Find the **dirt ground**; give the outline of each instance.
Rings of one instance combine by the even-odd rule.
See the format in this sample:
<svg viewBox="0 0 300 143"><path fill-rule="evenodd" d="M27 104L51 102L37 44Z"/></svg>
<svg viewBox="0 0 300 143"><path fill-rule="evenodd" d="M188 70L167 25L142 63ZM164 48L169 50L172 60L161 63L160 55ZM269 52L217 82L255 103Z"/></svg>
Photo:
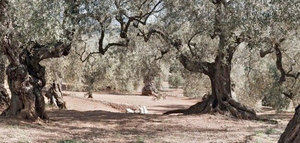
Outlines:
<svg viewBox="0 0 300 143"><path fill-rule="evenodd" d="M277 142L287 123L292 118L293 114L288 112L276 113L272 110L265 108L260 115L266 118L272 118L280 123L275 125L262 122L238 120L228 117L220 115L194 115L190 116L176 115L163 116L162 113L169 110L181 108L186 108L198 101L182 97L169 96L165 99L155 100L151 97L135 95L125 95L95 94L93 99L85 99L84 93L76 92L65 92L64 100L66 101L68 110L59 110L52 107L47 107L50 118L48 122L40 121L32 123L15 119L7 119L0 116L0 142L10 143L19 142L31 142L35 143L46 142L78 143L82 142L109 143L121 143L125 142L132 143L140 143L144 142L155 143L231 143L239 142L244 143L272 143ZM146 106L150 114L144 115L124 113L125 108L136 108L140 106Z"/></svg>

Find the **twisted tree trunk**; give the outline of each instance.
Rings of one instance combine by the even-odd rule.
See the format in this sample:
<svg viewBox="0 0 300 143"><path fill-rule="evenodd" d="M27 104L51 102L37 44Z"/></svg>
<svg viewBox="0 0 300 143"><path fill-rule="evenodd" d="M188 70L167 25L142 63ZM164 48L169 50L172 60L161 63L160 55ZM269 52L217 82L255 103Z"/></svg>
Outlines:
<svg viewBox="0 0 300 143"><path fill-rule="evenodd" d="M35 102L39 102L36 97L34 93L34 90L33 81L28 73L27 69L28 68L23 65L16 65L10 64L7 69L8 81L8 82L12 96L11 102L9 108L8 108L1 114L4 116L10 116L8 117L16 116L20 116L25 119L30 119L35 120L38 116L38 115L37 111L41 111L41 109L37 110L38 106L35 106L42 103L37 103ZM43 119L47 117L48 116L44 115L40 117L44 118Z"/></svg>
<svg viewBox="0 0 300 143"><path fill-rule="evenodd" d="M299 143L300 139L300 105L298 105L298 106L295 110L295 114L293 118L291 119L286 128L284 132L281 136L278 142L279 143Z"/></svg>
<svg viewBox="0 0 300 143"><path fill-rule="evenodd" d="M42 90L46 83L45 76L45 67L40 65L40 61L50 58L60 57L68 54L70 50L71 46L70 44L66 45L60 42L55 44L43 45L36 43L28 51L25 47L20 54L17 50L16 52L17 47L10 47L13 46L5 43L4 51L8 57L10 64L7 69L8 81L10 90L12 94L12 97L10 105L2 114L2 116L15 117L20 117L24 119L35 120L38 118L45 119L49 119L45 111L45 104L44 97L42 94Z"/></svg>
<svg viewBox="0 0 300 143"><path fill-rule="evenodd" d="M216 58L215 63L210 64L206 63L208 70L204 73L209 76L211 82L212 94L202 101L194 105L187 109L169 111L165 113L166 115L175 113L192 114L218 113L223 114L228 114L240 119L247 119L251 120L254 119L258 119L254 110L247 107L239 103L232 98L231 93L231 80L230 76L231 68L231 61L233 53L232 51L228 59L225 60L228 62L224 63L224 58L220 58L222 54ZM186 57L182 57L181 62L185 64L187 61ZM192 64L193 68L197 68L198 67ZM186 65L185 67L190 68Z"/></svg>
<svg viewBox="0 0 300 143"><path fill-rule="evenodd" d="M9 104L9 96L5 88L4 84L5 82L4 83L5 79L5 61L4 56L1 50L0 53L0 107L3 106L8 106Z"/></svg>
<svg viewBox="0 0 300 143"><path fill-rule="evenodd" d="M6 89L5 89L3 85L0 85L0 107L4 107L9 105L10 99Z"/></svg>
<svg viewBox="0 0 300 143"><path fill-rule="evenodd" d="M212 39L218 37L219 39L217 55L213 63L201 61L191 61L188 57L183 54L180 55L180 61L186 69L192 72L197 72L202 73L210 77L212 91L210 92L213 94L206 99L194 105L187 109L170 111L166 112L165 114L179 113L188 114L196 114L213 113L228 114L240 119L258 119L254 110L247 107L241 104L233 99L231 93L231 80L230 76L231 70L232 59L237 47L247 38L242 34L238 36L233 36L231 32L227 27L222 24L224 19L224 8L223 4L221 0L217 0L212 3L215 5L215 15L214 32L211 36ZM181 44L175 44L179 42L172 42L174 46L178 49L180 49ZM193 44L191 42L195 35L189 40L188 46L191 48ZM231 37L235 39L234 42L230 41ZM191 50L192 55L194 55L193 51Z"/></svg>
<svg viewBox="0 0 300 143"><path fill-rule="evenodd" d="M58 106L61 109L66 109L66 104L63 99L62 93L61 86L59 83L53 82L52 86L49 89L46 93L45 96L50 100L50 104Z"/></svg>

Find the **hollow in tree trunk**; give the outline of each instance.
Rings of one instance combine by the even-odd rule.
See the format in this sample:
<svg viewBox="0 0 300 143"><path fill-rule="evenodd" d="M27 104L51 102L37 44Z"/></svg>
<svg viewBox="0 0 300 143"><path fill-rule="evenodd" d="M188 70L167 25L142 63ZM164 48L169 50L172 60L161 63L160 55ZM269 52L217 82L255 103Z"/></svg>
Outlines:
<svg viewBox="0 0 300 143"><path fill-rule="evenodd" d="M299 143L300 139L300 105L297 105L299 106L295 109L295 113L293 117L288 124L284 132L281 136L278 142L279 143Z"/></svg>
<svg viewBox="0 0 300 143"><path fill-rule="evenodd" d="M61 109L66 109L66 104L63 99L62 93L61 86L59 83L55 82L53 82L51 86L48 90L45 95L49 100L51 105L55 105L57 106Z"/></svg>

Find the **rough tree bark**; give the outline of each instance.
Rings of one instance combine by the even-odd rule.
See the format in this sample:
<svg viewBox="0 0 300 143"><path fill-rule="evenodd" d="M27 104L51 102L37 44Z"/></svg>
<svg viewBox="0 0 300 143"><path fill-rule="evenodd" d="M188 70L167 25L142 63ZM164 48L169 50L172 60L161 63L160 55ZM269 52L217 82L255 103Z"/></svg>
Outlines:
<svg viewBox="0 0 300 143"><path fill-rule="evenodd" d="M9 96L4 86L5 72L5 61L4 54L0 46L0 107L3 106L8 106L9 104ZM3 22L3 18L5 14L6 6L7 1L5 0L1 0L0 5L0 20L1 24ZM2 28L1 30L0 32L2 32ZM0 45L1 47L1 43Z"/></svg>
<svg viewBox="0 0 300 143"><path fill-rule="evenodd" d="M5 61L3 53L0 50L0 107L8 106L9 104L10 99L6 89L4 85L5 81Z"/></svg>
<svg viewBox="0 0 300 143"><path fill-rule="evenodd" d="M63 99L61 88L59 84L54 82L49 89L45 95L50 101L50 104L58 106L61 109L66 109L66 104Z"/></svg>
<svg viewBox="0 0 300 143"><path fill-rule="evenodd" d="M56 82L53 82L51 86L48 90L45 95L49 100L51 105L55 105L57 106L61 109L66 109L66 104L63 99L61 87L61 84Z"/></svg>
<svg viewBox="0 0 300 143"><path fill-rule="evenodd" d="M69 53L71 46L70 44L64 44L60 42L54 44L42 45L34 43L32 47L28 48L23 48L20 53L17 51L18 47L11 45L9 38L3 41L2 45L4 45L4 51L8 58L10 62L9 66L7 68L8 81L10 90L12 94L12 97L10 105L2 114L2 116L15 117L20 117L25 119L34 120L38 118L45 119L49 119L45 111L45 104L44 97L42 94L42 90L46 83L45 76L45 67L40 65L40 61L45 59L59 57L67 55Z"/></svg>
<svg viewBox="0 0 300 143"><path fill-rule="evenodd" d="M279 143L299 143L300 139L300 105L298 105L298 106L295 110L295 114L293 118L291 119L286 128L284 132L281 136L278 142Z"/></svg>
<svg viewBox="0 0 300 143"><path fill-rule="evenodd" d="M231 76L230 78L232 59L233 55L236 49L244 40L244 35L236 36L233 43L229 40L232 36L228 30L221 24L223 19L223 13L222 0L215 0L214 3L216 7L215 22L215 30L212 36L211 34L212 39L219 36L219 43L218 48L217 55L214 62L212 63L200 61L191 61L188 57L183 54L180 55L180 61L186 69L192 72L199 72L203 73L209 77L211 82L211 93L213 94L201 102L194 105L187 109L169 111L165 113L166 115L175 113L192 114L218 113L223 114L228 114L240 119L250 119L248 120L258 119L258 118L254 110L247 107L241 104L233 99L231 93ZM178 50L181 45L176 42L171 42ZM196 45L189 43L189 46ZM189 42L193 41L191 39Z"/></svg>
<svg viewBox="0 0 300 143"><path fill-rule="evenodd" d="M13 31L8 34L4 35L0 40L0 47L3 52L6 56L9 61L9 64L6 71L10 92L11 90L11 99L9 107L0 115L10 117L20 117L24 119L35 120L39 118L43 119L47 119L48 117L45 111L45 104L44 97L42 94L42 90L46 83L45 76L45 67L39 64L42 60L52 58L56 58L68 55L71 48L71 43L67 44L60 42L43 45L34 42L28 43L21 43L16 39L15 35L21 35L18 33L13 33L17 31ZM14 25L7 19L5 19L5 16L8 12L8 0L1 0L0 5L0 21L3 26L1 26L1 32L6 31L6 29L14 29ZM74 29L73 28L72 32L65 30L66 37L68 41L72 41ZM67 16L70 16L70 12L75 8L71 7L66 9L64 14Z"/></svg>

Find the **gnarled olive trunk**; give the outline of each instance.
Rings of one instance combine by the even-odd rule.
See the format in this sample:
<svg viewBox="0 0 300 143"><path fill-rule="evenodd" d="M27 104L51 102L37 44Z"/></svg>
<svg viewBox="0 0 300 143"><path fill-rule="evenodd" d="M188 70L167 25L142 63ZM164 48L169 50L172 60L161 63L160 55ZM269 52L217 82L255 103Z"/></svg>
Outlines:
<svg viewBox="0 0 300 143"><path fill-rule="evenodd" d="M232 98L231 93L231 81L230 77L231 67L231 58L226 60L229 62L224 63L221 58L217 57L216 61L215 63L208 66L210 71L206 74L210 77L212 91L211 92L212 94L205 99L203 101L196 104L187 109L179 110L175 110L166 112L165 114L181 113L186 114L199 114L212 113L229 114L241 119L257 119L257 117L255 111L239 103Z"/></svg>
<svg viewBox="0 0 300 143"><path fill-rule="evenodd" d="M3 85L0 85L0 107L4 107L9 105L10 99L8 94L7 91Z"/></svg>
<svg viewBox="0 0 300 143"><path fill-rule="evenodd" d="M16 116L19 117L26 119L34 120L38 118L39 117L43 119L44 119L48 118L46 114L45 113L45 109L43 97L40 93L42 93L38 90L41 88L37 87L36 86L35 79L29 74L27 66L20 64L10 64L7 69L8 81L8 82L12 96L10 105L2 114L2 115L10 117Z"/></svg>
<svg viewBox="0 0 300 143"><path fill-rule="evenodd" d="M6 89L5 88L4 84L5 82L5 61L3 53L0 50L0 107L3 106L8 106L9 104L9 96Z"/></svg>
<svg viewBox="0 0 300 143"><path fill-rule="evenodd" d="M38 118L45 119L49 119L45 111L45 104L44 97L42 94L42 90L46 83L45 76L45 68L39 64L38 58L32 57L30 53L25 49L20 55L20 58L10 64L7 68L8 83L12 95L11 102L9 108L2 113L2 115L11 117L13 116L17 116L25 119L34 120Z"/></svg>
<svg viewBox="0 0 300 143"><path fill-rule="evenodd" d="M3 116L12 117L20 117L24 119L35 120L39 118L44 119L49 119L45 111L45 104L44 97L42 94L42 90L46 84L45 75L45 67L40 65L40 61L45 59L59 57L67 55L69 53L71 46L70 44L66 45L60 42L55 44L43 45L36 43L28 50L25 47L21 52L17 51L18 48L8 44L4 42L5 47L4 48L6 54L10 62L9 66L7 68L8 82L10 90L12 95L10 105L2 114Z"/></svg>
<svg viewBox="0 0 300 143"><path fill-rule="evenodd" d="M215 9L215 15L214 32L211 36L212 40L216 37L220 38L219 39L217 55L213 63L201 61L192 61L187 57L183 54L180 55L180 61L186 69L192 72L204 73L206 75L210 77L212 91L212 95L200 102L194 105L187 109L170 111L166 112L165 114L179 113L188 114L196 114L213 113L228 114L240 119L258 119L256 115L255 111L239 103L232 98L231 91L231 76L230 78L232 59L237 47L243 42L244 38L242 34L238 36L232 36L231 31L227 27L222 24L224 19L223 12L224 12L224 8L221 0L216 0L218 1L214 1ZM229 39L235 38L234 43ZM191 46L191 44L188 45Z"/></svg>
<svg viewBox="0 0 300 143"><path fill-rule="evenodd" d="M55 82L53 82L53 83L49 89L46 93L45 96L50 100L50 104L58 106L61 109L66 109L66 104L63 99L62 93L61 86L59 83Z"/></svg>
<svg viewBox="0 0 300 143"><path fill-rule="evenodd" d="M295 114L293 118L291 119L286 128L284 132L281 136L278 142L279 143L299 143L300 139L300 105L298 105L298 106L295 110Z"/></svg>
<svg viewBox="0 0 300 143"><path fill-rule="evenodd" d="M240 43L240 41L234 44L230 44L226 37L228 35L222 31L219 35L220 40L219 41L219 46L218 53L213 63L205 62L196 62L192 61L187 57L183 55L180 56L180 61L185 68L193 72L200 72L210 77L212 91L210 92L213 94L201 102L194 105L187 109L181 110L168 111L164 114L180 113L187 114L195 114L214 113L216 112L222 114L229 114L240 119L258 119L254 110L247 107L239 103L232 98L231 91L231 79L230 75L231 71L231 66L233 55L235 52L236 48Z"/></svg>

